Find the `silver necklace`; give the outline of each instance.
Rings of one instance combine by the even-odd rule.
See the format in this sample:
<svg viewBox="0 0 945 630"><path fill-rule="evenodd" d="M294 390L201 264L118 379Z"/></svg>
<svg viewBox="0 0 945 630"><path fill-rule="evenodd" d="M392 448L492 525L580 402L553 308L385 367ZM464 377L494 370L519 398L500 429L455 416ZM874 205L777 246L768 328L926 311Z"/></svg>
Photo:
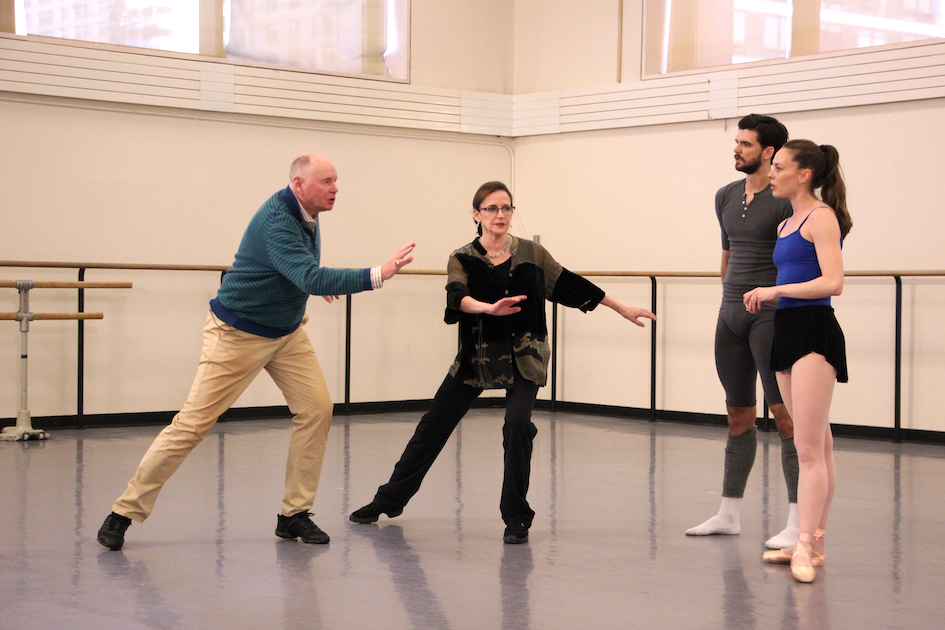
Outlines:
<svg viewBox="0 0 945 630"><path fill-rule="evenodd" d="M506 243L502 250L498 254L494 255L488 253L488 250L486 253L487 257L491 259L496 259L502 257L506 253L509 248L511 241L511 235L508 235Z"/></svg>

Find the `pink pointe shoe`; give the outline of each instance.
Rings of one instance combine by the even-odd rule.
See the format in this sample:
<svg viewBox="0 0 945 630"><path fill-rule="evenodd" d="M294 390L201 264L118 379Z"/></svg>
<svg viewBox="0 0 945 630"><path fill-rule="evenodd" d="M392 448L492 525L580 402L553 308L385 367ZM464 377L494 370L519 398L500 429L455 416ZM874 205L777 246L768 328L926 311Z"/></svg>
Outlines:
<svg viewBox="0 0 945 630"><path fill-rule="evenodd" d="M811 565L816 568L824 566L826 557L824 549L824 543L825 531L819 528L814 536L811 553ZM776 564L790 564L793 556L794 546L788 548L768 551L763 554L763 560L769 563Z"/></svg>
<svg viewBox="0 0 945 630"><path fill-rule="evenodd" d="M796 581L804 583L810 583L814 581L816 575L812 562L811 554L812 552L812 537L808 534L804 533L799 536L797 544L795 546L791 562L791 569L792 575Z"/></svg>

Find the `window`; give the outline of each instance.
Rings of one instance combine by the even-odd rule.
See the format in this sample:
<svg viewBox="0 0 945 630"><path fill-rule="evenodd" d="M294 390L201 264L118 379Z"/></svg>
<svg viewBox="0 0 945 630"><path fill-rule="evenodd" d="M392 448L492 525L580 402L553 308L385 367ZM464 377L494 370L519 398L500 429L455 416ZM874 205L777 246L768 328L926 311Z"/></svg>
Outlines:
<svg viewBox="0 0 945 630"><path fill-rule="evenodd" d="M645 0L645 73L649 75L755 61L906 42L945 36L942 12L942 0Z"/></svg>
<svg viewBox="0 0 945 630"><path fill-rule="evenodd" d="M404 80L408 79L409 0L15 0L16 30L19 34L40 35L185 53L200 54L354 75L364 75Z"/></svg>
<svg viewBox="0 0 945 630"><path fill-rule="evenodd" d="M230 0L232 6L226 48L228 57L346 73L399 78L407 78L406 36L407 14L398 8L405 8L406 2L391 0L262 0Z"/></svg>

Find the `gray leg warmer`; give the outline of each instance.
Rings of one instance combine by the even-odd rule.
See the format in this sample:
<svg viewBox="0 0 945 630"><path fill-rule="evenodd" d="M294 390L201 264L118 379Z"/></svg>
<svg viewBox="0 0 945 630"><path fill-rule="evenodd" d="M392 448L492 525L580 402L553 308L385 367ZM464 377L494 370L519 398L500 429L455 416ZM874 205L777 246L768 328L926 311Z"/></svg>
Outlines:
<svg viewBox="0 0 945 630"><path fill-rule="evenodd" d="M798 458L793 436L782 440L781 457L783 470L789 498L789 503L797 503L797 490L799 470Z"/></svg>
<svg viewBox="0 0 945 630"><path fill-rule="evenodd" d="M744 493L751 470L755 460L757 447L757 437L756 428L752 427L749 431L737 436L729 435L726 445L722 496L729 498L742 498Z"/></svg>

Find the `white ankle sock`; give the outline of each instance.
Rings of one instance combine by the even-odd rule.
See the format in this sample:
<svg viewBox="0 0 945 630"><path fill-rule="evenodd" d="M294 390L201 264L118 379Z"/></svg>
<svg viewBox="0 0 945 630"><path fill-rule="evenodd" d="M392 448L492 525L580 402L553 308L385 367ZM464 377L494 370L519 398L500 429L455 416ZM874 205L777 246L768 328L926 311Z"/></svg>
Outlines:
<svg viewBox="0 0 945 630"><path fill-rule="evenodd" d="M799 524L798 507L797 503L790 503L788 520L785 528L780 533L766 541L765 546L770 549L782 549L792 547L797 541L799 533Z"/></svg>
<svg viewBox="0 0 945 630"><path fill-rule="evenodd" d="M740 533L740 508L741 498L735 498L723 497L719 513L703 523L686 531L686 535L694 536L717 535L736 535Z"/></svg>

